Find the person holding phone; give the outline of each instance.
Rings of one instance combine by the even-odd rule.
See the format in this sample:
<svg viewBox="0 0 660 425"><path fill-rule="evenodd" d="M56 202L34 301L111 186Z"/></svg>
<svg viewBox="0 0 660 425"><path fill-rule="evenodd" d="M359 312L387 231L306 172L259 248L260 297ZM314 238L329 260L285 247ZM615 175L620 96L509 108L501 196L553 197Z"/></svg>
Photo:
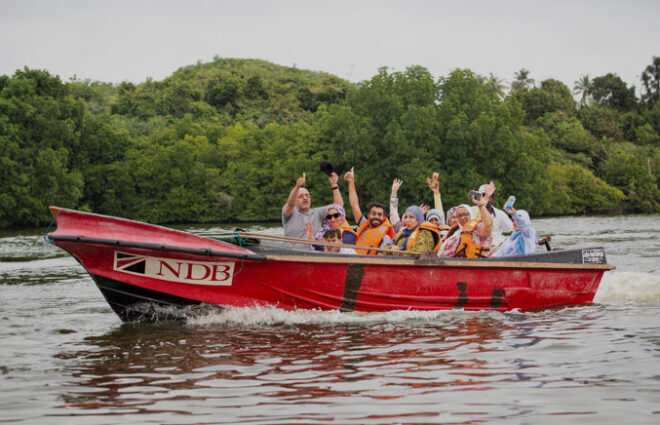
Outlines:
<svg viewBox="0 0 660 425"><path fill-rule="evenodd" d="M439 256L444 257L479 258L488 257L492 241L491 237L493 226L493 219L486 206L495 189L495 184L491 181L489 184L483 187L483 191L471 191L469 195L474 205L480 213L481 219L475 219L469 207L464 204L457 207L455 215L457 222L458 229L450 230L451 235L445 239L439 251Z"/></svg>
<svg viewBox="0 0 660 425"><path fill-rule="evenodd" d="M507 237L509 233L513 232L513 225L512 221L503 210L498 209L494 207L494 203L496 194L494 192L491 197L489 197L486 205L486 209L493 221L492 238L492 246L498 246L502 244ZM469 193L480 194L477 196L482 197L488 184L482 184L477 191L472 191ZM472 214L474 218L479 219L481 218L481 210L475 206L472 209Z"/></svg>

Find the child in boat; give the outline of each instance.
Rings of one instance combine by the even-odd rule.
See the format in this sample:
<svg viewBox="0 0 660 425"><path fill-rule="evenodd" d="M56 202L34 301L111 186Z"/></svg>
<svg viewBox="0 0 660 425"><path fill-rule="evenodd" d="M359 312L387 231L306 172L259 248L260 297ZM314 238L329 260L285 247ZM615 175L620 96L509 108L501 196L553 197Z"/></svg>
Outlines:
<svg viewBox="0 0 660 425"><path fill-rule="evenodd" d="M337 228L332 228L327 230L326 230L323 236L323 240L324 242L340 244L342 242L341 238L342 234L341 229ZM341 247L337 246L324 246L324 252L333 253L346 254L350 254L355 255L356 253L355 249Z"/></svg>

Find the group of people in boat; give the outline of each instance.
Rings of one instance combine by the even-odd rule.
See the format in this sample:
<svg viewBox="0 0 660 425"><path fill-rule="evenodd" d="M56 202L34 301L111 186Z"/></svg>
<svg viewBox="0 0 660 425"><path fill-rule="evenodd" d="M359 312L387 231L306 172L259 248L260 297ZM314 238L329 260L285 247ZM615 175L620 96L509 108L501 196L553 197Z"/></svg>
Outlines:
<svg viewBox="0 0 660 425"><path fill-rule="evenodd" d="M311 195L305 187L306 181L305 172L297 180L282 210L282 223L286 237L318 241L320 245L310 244L313 249L344 254L381 255L408 255L431 251L442 257L480 258L495 256L512 256L533 254L537 244L547 243L549 237L539 241L526 210L517 210L508 204L500 210L494 206L496 188L492 181L469 193L473 205L463 204L450 208L445 216L439 188L438 173L426 179L434 199L434 207L410 205L400 217L398 210L398 191L404 181L394 178L391 191L388 218L385 205L374 201L368 206L366 216L362 213L355 184L355 171L353 167L343 176L348 186L348 198L355 222L352 226L347 219L342 196L338 186L339 176L334 172L330 173L329 180L333 196L333 204L312 209Z"/></svg>

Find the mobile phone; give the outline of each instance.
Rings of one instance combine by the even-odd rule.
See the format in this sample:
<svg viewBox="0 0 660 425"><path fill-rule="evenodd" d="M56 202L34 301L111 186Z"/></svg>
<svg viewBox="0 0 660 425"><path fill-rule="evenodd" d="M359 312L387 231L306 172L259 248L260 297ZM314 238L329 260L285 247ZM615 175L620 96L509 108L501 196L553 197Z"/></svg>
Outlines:
<svg viewBox="0 0 660 425"><path fill-rule="evenodd" d="M477 201L480 201L482 196L482 194L481 193L477 191L471 190L469 193L469 198L473 198Z"/></svg>
<svg viewBox="0 0 660 425"><path fill-rule="evenodd" d="M506 211L510 210L513 206L516 200L516 197L512 195L507 200L504 206L504 210Z"/></svg>

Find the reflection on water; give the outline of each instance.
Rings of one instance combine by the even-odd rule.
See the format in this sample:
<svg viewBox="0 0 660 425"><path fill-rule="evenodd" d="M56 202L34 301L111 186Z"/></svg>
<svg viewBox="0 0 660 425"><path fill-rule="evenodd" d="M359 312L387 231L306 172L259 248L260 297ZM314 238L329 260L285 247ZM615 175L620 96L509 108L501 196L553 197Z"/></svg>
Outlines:
<svg viewBox="0 0 660 425"><path fill-rule="evenodd" d="M288 406L288 420L314 417L317 406L323 406L325 420L333 420L332 405L343 399L349 403L389 404L392 400L403 399L396 405L405 406L411 397L424 404L427 394L451 390L484 390L492 387L494 381L504 382L530 378L519 370L530 366L515 360L514 371L490 370L488 362L473 354L499 350L502 331L512 331L515 324L489 317L475 318L459 317L445 319L442 324L378 323L370 326L352 325L321 327L314 325L278 326L237 329L233 326L147 325L125 325L103 336L87 338L90 347L84 350L61 353L57 357L71 361L67 371L71 376L70 388L63 397L66 406L81 409L130 409L135 413L142 411L173 411L199 414L189 407L210 404L232 410L239 406L252 408L239 417L246 420L257 420L283 404ZM539 338L524 336L530 329L516 329L517 339L533 345ZM365 423L369 416L342 419ZM419 411L417 407L410 412L398 412L402 416Z"/></svg>
<svg viewBox="0 0 660 425"><path fill-rule="evenodd" d="M593 328L607 313L599 306L533 314L467 313L460 312L436 313L421 324L418 316L405 317L382 315L374 322L365 322L363 317L344 318L345 323L328 325L287 323L294 315L323 317L326 313L284 312L280 324L236 326L231 316L245 314L244 309L217 314L210 324L188 323L123 325L108 333L87 338L83 349L60 352L56 357L65 361L64 373L70 377L60 398L69 415L106 415L120 412L124 415L163 414L193 416L184 423L195 423L212 414L211 423L285 423L310 421L314 423L369 423L432 422L471 423L528 416L559 415L574 419L584 415L602 418L614 412L616 404L585 406L571 399L573 392L595 391L603 395L629 389L630 380L610 373L610 366L621 366L611 329ZM253 309L252 316L263 315L267 322L278 312ZM651 401L651 395L634 395L634 401ZM591 344L583 344L579 337L590 334ZM530 399L529 391L540 392ZM554 400L552 409L548 410L549 400Z"/></svg>

